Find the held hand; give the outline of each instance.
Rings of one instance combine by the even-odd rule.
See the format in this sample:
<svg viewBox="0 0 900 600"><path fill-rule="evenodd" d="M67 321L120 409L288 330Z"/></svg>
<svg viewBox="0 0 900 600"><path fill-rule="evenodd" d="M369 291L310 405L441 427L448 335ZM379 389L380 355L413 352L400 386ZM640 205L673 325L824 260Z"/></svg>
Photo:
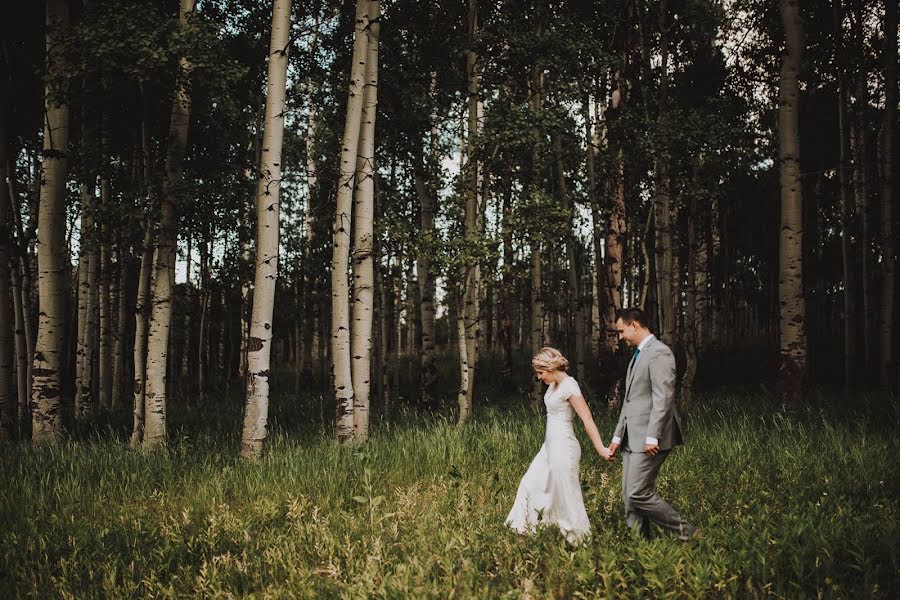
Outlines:
<svg viewBox="0 0 900 600"><path fill-rule="evenodd" d="M619 446L619 444L614 442L609 445L608 451L609 449L610 456L608 460L614 460L616 452Z"/></svg>
<svg viewBox="0 0 900 600"><path fill-rule="evenodd" d="M609 461L613 460L611 451L607 448L606 447L602 447L597 451L604 460Z"/></svg>
<svg viewBox="0 0 900 600"><path fill-rule="evenodd" d="M652 456L656 456L659 452L659 446L657 445L646 444L645 447L645 451L648 455Z"/></svg>

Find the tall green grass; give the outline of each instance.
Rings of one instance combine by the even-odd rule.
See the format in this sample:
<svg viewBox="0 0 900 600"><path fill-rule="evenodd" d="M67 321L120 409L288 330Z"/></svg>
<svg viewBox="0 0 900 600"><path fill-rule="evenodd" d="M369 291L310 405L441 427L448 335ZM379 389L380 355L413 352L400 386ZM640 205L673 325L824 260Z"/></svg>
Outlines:
<svg viewBox="0 0 900 600"><path fill-rule="evenodd" d="M316 421L303 433L291 424L302 414L318 415L318 404L287 397L276 399L273 413L280 416L261 462L249 464L236 458L240 407L183 411L173 424L170 448L150 454L131 451L111 434L51 447L5 446L0 467L0 596L51 598L148 597L386 597L588 597L671 598L722 597L896 597L900 590L897 517L900 474L896 425L889 420L870 417L845 418L827 410L781 412L764 398L707 398L688 418L688 445L673 452L659 479L660 492L706 533L702 540L686 544L662 535L650 542L635 540L625 526L620 495L620 465L603 462L591 452L582 434L582 484L594 534L586 544L571 548L552 528L523 539L502 527L520 478L543 439L543 420L522 409L483 409L476 421L461 428L439 417L418 422L411 413L401 425L380 426L365 447L338 447ZM597 418L606 439L613 428L612 416Z"/></svg>

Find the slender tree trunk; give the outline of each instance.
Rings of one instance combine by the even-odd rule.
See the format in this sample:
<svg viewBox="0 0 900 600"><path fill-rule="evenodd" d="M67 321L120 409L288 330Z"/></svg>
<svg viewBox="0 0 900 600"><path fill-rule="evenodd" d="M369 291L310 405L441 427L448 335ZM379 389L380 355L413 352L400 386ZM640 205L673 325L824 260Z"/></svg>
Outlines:
<svg viewBox="0 0 900 600"><path fill-rule="evenodd" d="M478 0L469 0L468 24L469 46L467 53L467 114L465 164L466 182L465 233L471 243L480 236L481 186L482 173L477 159L476 146L481 129L482 105L479 98L481 73L478 56L474 49L476 37L479 31L478 14ZM463 296L463 316L465 328L466 348L465 356L468 372L466 397L467 409L460 412L460 423L471 414L474 396L474 388L478 358L478 342L479 294L481 283L480 265L477 258L472 258L466 268Z"/></svg>
<svg viewBox="0 0 900 600"><path fill-rule="evenodd" d="M0 118L3 122L0 126L0 441L14 439L17 420L17 397L12 394L13 367L14 363L14 319L10 289L11 273L10 273L12 237L9 225L11 221L11 200L8 186L6 185L8 157L5 122L7 117L6 97L0 99Z"/></svg>
<svg viewBox="0 0 900 600"><path fill-rule="evenodd" d="M94 229L93 203L94 199L93 178L89 179L81 184L81 221L79 257L77 301L78 305L78 337L76 357L75 406L75 418L79 421L86 421L90 416L91 407L87 405L85 401L90 399L90 392L86 394L84 388L85 368L91 364L86 354L91 347L88 341L93 332L88 329L88 320L89 298L91 293L90 280L90 273L92 268L90 247L96 243L96 236ZM83 128L83 137L87 138L86 128Z"/></svg>
<svg viewBox="0 0 900 600"><path fill-rule="evenodd" d="M242 203L242 222L239 232L240 240L241 270L240 339L240 358L239 375L242 387L246 389L247 360L250 325L250 303L251 279L250 272L252 243L250 230L252 226L251 201L255 204L256 186L257 181L253 174L253 169L259 167L261 150L260 127L259 123L263 109L262 104L263 100L261 93L258 97L257 110L249 144L248 153L252 158L248 158L248 163L245 169L245 176L248 183L248 200Z"/></svg>
<svg viewBox="0 0 900 600"><path fill-rule="evenodd" d="M383 412L385 415L389 414L390 403L389 368L390 334L390 329L388 305L388 293L390 286L390 268L391 256L386 256L386 267L380 273L377 284L379 288L380 332L380 357L381 369L378 375L380 394Z"/></svg>
<svg viewBox="0 0 900 600"><path fill-rule="evenodd" d="M8 181L7 187L12 210L12 217L16 233L15 255L12 259L11 268L11 277L15 325L14 334L14 345L16 357L17 401L17 429L22 440L30 433L31 416L30 411L30 380L31 362L29 358L29 349L26 333L27 316L25 313L27 304L24 297L24 291L27 285L26 274L23 268L27 254L27 239L23 230L19 200L16 190L15 162L10 159L11 152L7 142L8 138L3 134L0 144L6 144L5 149L7 156L2 165L5 170ZM4 181L0 180L0 185L5 185Z"/></svg>
<svg viewBox="0 0 900 600"><path fill-rule="evenodd" d="M697 267L701 257L699 236L697 231L700 220L699 215L699 202L697 185L692 188L687 222L688 232L688 261L687 284L685 291L686 301L684 336L684 344L686 359L686 366L681 385L681 400L683 404L690 404L693 399L693 391L697 368L698 344L698 326L697 315L698 283L700 279ZM695 170L695 184L697 179Z"/></svg>
<svg viewBox="0 0 900 600"><path fill-rule="evenodd" d="M542 242L540 232L534 231L530 240L531 258L531 279L530 300L531 304L530 335L530 343L532 355L536 354L544 345L544 338L549 332L549 327L545 328L546 317L543 303ZM530 68L529 91L529 108L535 123L532 128L532 143L530 179L527 191L534 198L539 198L537 191L543 187L543 175L541 151L543 136L538 117L543 113L543 66L533 63ZM535 412L540 412L542 408L542 383L535 378L532 383L531 400L532 407ZM538 14L535 34L538 39L543 35L547 18L545 5L542 1L537 7Z"/></svg>
<svg viewBox="0 0 900 600"><path fill-rule="evenodd" d="M259 458L266 435L269 395L270 360L272 343L272 322L276 284L278 272L279 204L282 171L282 152L288 56L290 46L291 0L275 0L273 7L272 30L269 51L268 80L262 149L257 192L257 233L256 266L250 335L248 343L248 360L246 402L241 448L241 455L246 458Z"/></svg>
<svg viewBox="0 0 900 600"><path fill-rule="evenodd" d="M45 113L38 230L39 322L32 367L33 384L32 439L36 442L59 440L62 435L62 361L66 328L66 264L68 257L65 235L66 229L65 201L68 166L69 106L46 84ZM62 73L65 68L63 54L63 38L69 26L68 3L64 0L46 0L46 41L48 68L48 78Z"/></svg>
<svg viewBox="0 0 900 600"><path fill-rule="evenodd" d="M99 376L98 380L99 392L99 403L102 410L108 413L111 408L112 362L112 315L111 282L110 235L109 226L101 223L101 229L99 275L100 282L99 293ZM102 207L109 207L110 201L110 192L109 181L106 176L101 176L101 195L100 202Z"/></svg>
<svg viewBox="0 0 900 600"><path fill-rule="evenodd" d="M513 297L514 292L513 273L514 252L513 245L512 188L512 176L510 168L506 168L502 178L503 198L502 203L502 228L503 262L501 290L501 298L499 304L500 315L499 340L501 349L502 361L501 371L505 381L509 381L512 373L513 319Z"/></svg>
<svg viewBox="0 0 900 600"><path fill-rule="evenodd" d="M561 142L559 135L554 135L554 147L559 183L559 192L565 207L571 214L572 221L567 233L566 253L569 271L568 283L570 295L574 303L576 376L579 381L585 382L585 357L584 353L586 341L584 305L580 284L580 278L576 256L576 239L574 234L575 220L575 208L566 184Z"/></svg>
<svg viewBox="0 0 900 600"><path fill-rule="evenodd" d="M355 403L351 359L349 289L348 277L351 230L352 199L357 166L357 158L364 94L369 22L368 15L368 0L356 0L355 34L345 126L341 147L340 168L333 232L333 247L331 271L332 313L332 361L333 381L337 412L337 438L340 443L352 440L354 424L353 409Z"/></svg>
<svg viewBox="0 0 900 600"><path fill-rule="evenodd" d="M457 396L459 410L458 423L465 423L471 416L472 407L468 397L469 381L470 373L468 355L468 348L466 342L465 308L464 303L465 292L461 291L457 293L456 327L458 352L459 354L459 388Z"/></svg>
<svg viewBox="0 0 900 600"><path fill-rule="evenodd" d="M868 135L866 114L868 104L867 95L868 74L866 70L860 69L857 78L856 104L854 133L852 137L853 163L853 183L856 207L860 229L859 246L861 271L860 276L862 287L862 319L860 319L863 345L863 371L869 373L873 364L873 351L876 347L873 338L873 322L875 318L873 268L872 262L873 238L871 230L871 218L868 189L867 162ZM861 381L868 388L869 378L865 377ZM864 16L858 15L857 22ZM864 51L860 42L860 52Z"/></svg>
<svg viewBox="0 0 900 600"><path fill-rule="evenodd" d="M305 224L302 271L304 294L304 305L306 314L312 316L316 311L315 307L318 303L318 295L315 290L317 280L313 275L310 257L316 244L316 212L314 204L317 198L318 188L317 161L318 145L317 141L318 113L315 96L316 85L312 77L306 79L306 100L308 111L306 150L306 177L308 200L305 216ZM304 318L302 322L303 348L301 377L308 382L313 381L313 348L317 346L317 327L315 318ZM310 43L310 52L311 60L316 60L316 53L318 49L319 17L316 13L313 26L312 39Z"/></svg>
<svg viewBox="0 0 900 600"><path fill-rule="evenodd" d="M895 296L897 256L893 222L894 182L896 165L895 152L897 113L897 3L888 1L885 5L885 37L884 60L885 102L881 131L882 191L881 197L882 285L880 324L880 352L879 377L880 387L884 390L890 390L895 358L893 342L895 338Z"/></svg>
<svg viewBox="0 0 900 600"><path fill-rule="evenodd" d="M131 439L131 447L137 447L143 442L144 415L146 396L145 382L146 378L147 340L150 305L151 275L153 270L154 258L152 226L147 225L143 242L142 254L135 308L134 376L133 401L133 427Z"/></svg>
<svg viewBox="0 0 900 600"><path fill-rule="evenodd" d="M128 284L128 274L126 253L120 250L118 256L117 315L113 364L113 372L112 407L114 411L119 410L123 405L123 385L126 362L125 361L125 353L128 340L127 288Z"/></svg>
<svg viewBox="0 0 900 600"><path fill-rule="evenodd" d="M543 346L544 305L543 305L541 245L538 241L531 241L531 302L530 343L532 356L537 354ZM540 411L541 407L543 390L541 382L535 378L532 384L531 397L532 408L536 411Z"/></svg>
<svg viewBox="0 0 900 600"><path fill-rule="evenodd" d="M434 298L436 291L435 275L432 271L431 254L435 240L434 225L435 199L433 193L427 184L424 169L420 167L415 174L415 183L420 201L420 232L419 249L416 261L420 294L420 310L422 326L421 343L422 348L421 361L420 401L423 406L430 409L436 408L434 394L437 381L437 367L435 361L435 311Z"/></svg>
<svg viewBox="0 0 900 600"><path fill-rule="evenodd" d="M15 337L16 369L18 409L17 424L20 438L24 437L24 432L30 421L30 412L28 390L29 386L28 377L28 350L25 337L25 324L21 289L22 285L20 273L12 273L12 285L13 303L15 314ZM16 265L14 261L13 266L14 271Z"/></svg>
<svg viewBox="0 0 900 600"><path fill-rule="evenodd" d="M180 364L180 373L179 375L180 385L185 388L189 387L191 335L191 315L193 311L192 302L193 298L191 277L192 255L192 236L188 231L186 243L185 278L185 283L182 289L183 310Z"/></svg>
<svg viewBox="0 0 900 600"><path fill-rule="evenodd" d="M602 305L600 291L604 289L603 278L602 226L601 219L595 158L599 137L595 140L591 125L590 108L590 96L586 94L584 98L582 108L585 127L586 163L588 183L588 197L591 209L592 225L592 245L594 260L594 266L591 279L593 292L592 296L591 319L591 348L595 354L599 353L602 336L602 328L600 316Z"/></svg>
<svg viewBox="0 0 900 600"><path fill-rule="evenodd" d="M623 285L624 249L627 232L625 217L625 196L624 131L620 116L626 98L625 79L622 70L626 62L627 50L622 50L621 62L615 74L616 87L613 91L606 119L609 124L609 133L612 158L608 222L606 239L604 307L604 337L603 350L598 361L602 385L606 390L608 408L612 411L621 403L618 383L624 372L618 354L618 339L615 323L618 311L623 308Z"/></svg>
<svg viewBox="0 0 900 600"><path fill-rule="evenodd" d="M179 62L176 90L171 113L165 172L165 178L157 240L157 252L149 331L147 360L145 420L143 442L145 449L166 444L166 425L168 358L176 256L177 252L178 219L177 208L179 188L182 183L183 163L186 150L190 118L191 102L189 89L191 65L183 56ZM179 15L180 27L185 28L197 0L180 0Z"/></svg>
<svg viewBox="0 0 900 600"><path fill-rule="evenodd" d="M355 190L353 256L353 291L354 299L352 311L353 328L351 342L351 378L353 385L353 436L358 443L367 441L369 434L369 422L374 295L374 260L373 253L375 200L374 196L375 158L375 124L377 108L378 68L378 55L380 7L380 0L370 0L368 4L367 56L365 63L365 81L357 164L358 177Z"/></svg>
<svg viewBox="0 0 900 600"><path fill-rule="evenodd" d="M18 268L19 296L23 324L22 331L26 368L22 371L26 396L19 395L20 419L20 430L30 436L32 421L33 359L35 350L36 325L33 314L32 295L31 251L29 247L37 228L37 214L39 206L39 196L33 190L27 195L30 200L30 214L27 232L24 225L16 187L16 162L10 158L7 165L10 193L18 241ZM31 181L40 181L40 161L34 160L34 176ZM37 189L38 183L30 186ZM9 154L14 157L14 151Z"/></svg>
<svg viewBox="0 0 900 600"><path fill-rule="evenodd" d="M656 271L656 277L661 314L660 332L663 340L669 344L674 344L676 333L676 297L674 289L677 276L674 266L674 246L672 216L672 206L668 162L668 60L669 28L666 24L667 18L667 0L661 0L659 8L660 49L661 61L659 97L659 129L662 139L654 158L654 177L656 198L654 204Z"/></svg>
<svg viewBox="0 0 900 600"><path fill-rule="evenodd" d="M836 39L835 49L838 68L839 113L840 163L839 173L841 196L841 239L844 287L844 319L845 385L847 389L855 388L857 381L857 325L858 321L856 295L856 268L852 250L852 239L856 234L855 217L853 211L849 175L850 165L850 136L847 109L847 100L848 94L844 61L843 42L843 12L839 0L834 0L834 15Z"/></svg>
<svg viewBox="0 0 900 600"><path fill-rule="evenodd" d="M788 50L783 54L780 79L779 124L779 150L781 181L780 274L779 281L781 354L779 369L779 389L784 401L798 404L806 369L805 317L805 298L803 292L802 238L803 234L802 190L800 176L799 121L799 74L805 43L797 0L781 0L781 11Z"/></svg>
<svg viewBox="0 0 900 600"><path fill-rule="evenodd" d="M201 404L205 404L208 384L207 377L207 371L209 367L209 316L211 295L209 267L209 232L207 231L204 239L199 240L200 258L200 286L198 295L200 299L200 322L197 349L197 391Z"/></svg>

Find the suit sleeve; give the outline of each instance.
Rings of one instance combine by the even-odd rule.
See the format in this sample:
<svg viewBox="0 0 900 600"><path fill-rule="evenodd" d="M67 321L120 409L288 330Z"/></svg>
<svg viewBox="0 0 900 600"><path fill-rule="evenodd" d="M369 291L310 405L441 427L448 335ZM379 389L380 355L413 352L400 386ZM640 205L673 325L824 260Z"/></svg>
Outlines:
<svg viewBox="0 0 900 600"><path fill-rule="evenodd" d="M646 433L647 437L660 439L662 435L664 426L672 419L674 408L674 394L676 371L676 366L674 356L668 347L663 347L649 364L649 373L651 386L652 406Z"/></svg>
<svg viewBox="0 0 900 600"><path fill-rule="evenodd" d="M625 431L624 401L622 402L623 406L620 410L620 414L618 422L613 435L614 441L617 439L620 441L614 443L621 443L621 440L624 435Z"/></svg>

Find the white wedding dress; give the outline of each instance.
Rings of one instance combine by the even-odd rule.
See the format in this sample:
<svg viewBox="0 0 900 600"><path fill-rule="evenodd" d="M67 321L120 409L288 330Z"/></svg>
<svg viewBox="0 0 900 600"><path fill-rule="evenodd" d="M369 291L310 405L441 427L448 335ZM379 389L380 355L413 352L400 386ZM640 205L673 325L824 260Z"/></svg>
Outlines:
<svg viewBox="0 0 900 600"><path fill-rule="evenodd" d="M577 381L570 375L560 383L550 385L544 396L544 402L547 409L547 424L544 444L531 463L519 486L514 504L504 523L521 534L531 533L539 523L555 524L570 543L578 543L589 533L590 524L583 500L579 477L579 466L581 450L573 429L574 410L568 401L569 397L581 394Z"/></svg>

